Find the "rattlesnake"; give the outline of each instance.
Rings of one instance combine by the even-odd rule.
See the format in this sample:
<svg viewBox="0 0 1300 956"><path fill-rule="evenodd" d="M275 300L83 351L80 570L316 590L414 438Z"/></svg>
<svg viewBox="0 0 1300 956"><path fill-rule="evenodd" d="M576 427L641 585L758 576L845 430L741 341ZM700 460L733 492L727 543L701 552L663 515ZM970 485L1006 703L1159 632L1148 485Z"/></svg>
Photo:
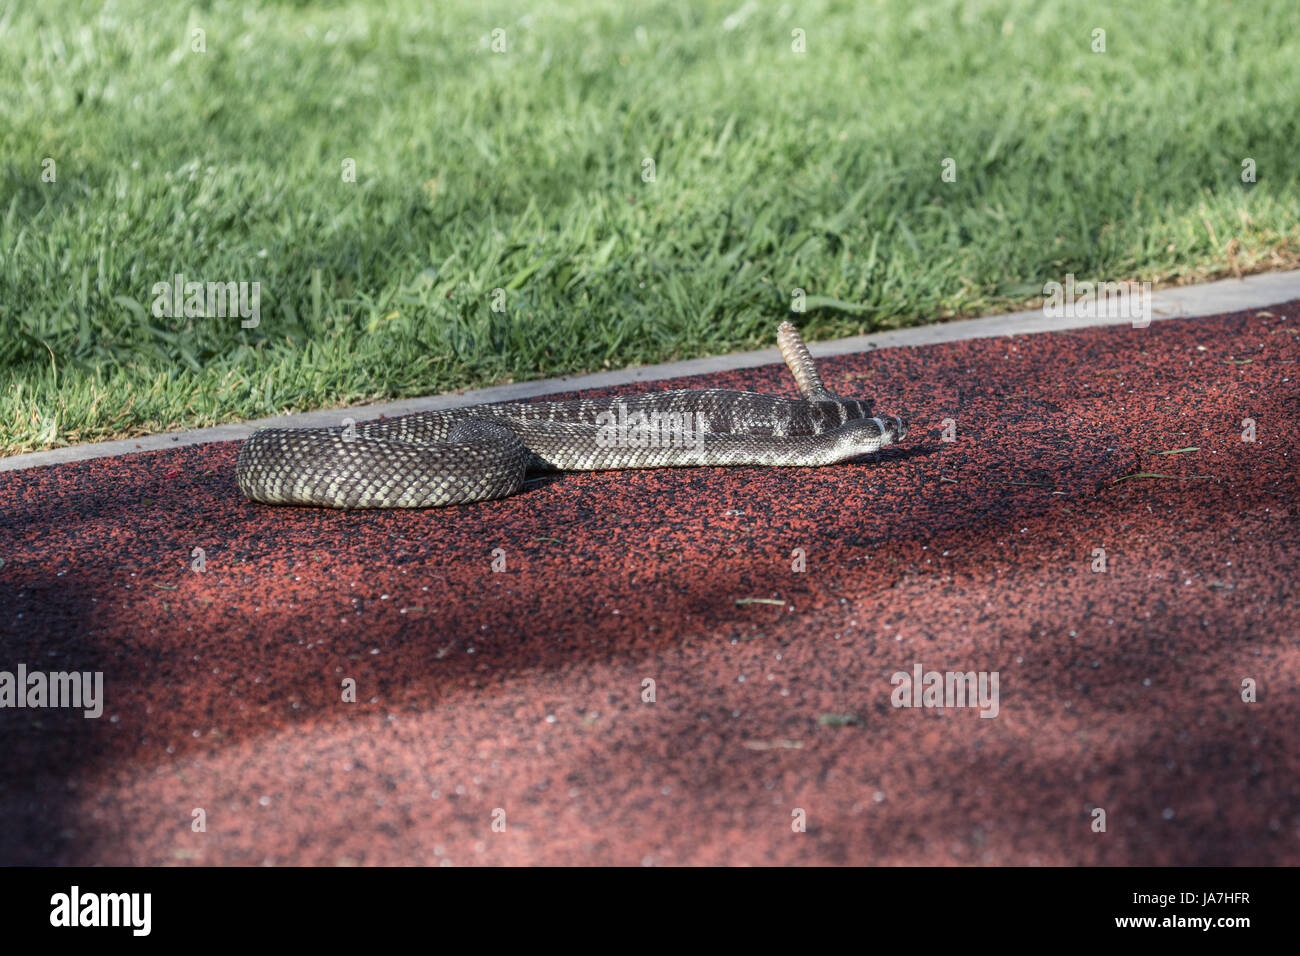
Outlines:
<svg viewBox="0 0 1300 956"><path fill-rule="evenodd" d="M814 466L838 463L872 453L907 436L907 421L897 416L873 416L870 401L839 398L825 388L810 354L793 326L786 321L778 328L778 344L803 398L798 400L752 392L717 389L674 390L600 399L487 404L420 413L343 428L262 429L242 445L236 464L237 485L247 498L267 504L306 504L342 508L428 507L497 499L519 491L528 472L729 465Z"/></svg>

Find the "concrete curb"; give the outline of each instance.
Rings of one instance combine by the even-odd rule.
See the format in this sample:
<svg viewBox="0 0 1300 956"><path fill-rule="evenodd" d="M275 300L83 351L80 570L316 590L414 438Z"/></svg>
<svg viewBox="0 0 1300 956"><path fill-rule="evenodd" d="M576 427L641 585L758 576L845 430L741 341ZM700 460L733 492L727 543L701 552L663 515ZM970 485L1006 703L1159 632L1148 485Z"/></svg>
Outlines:
<svg viewBox="0 0 1300 956"><path fill-rule="evenodd" d="M338 426L346 417L357 421L474 404L525 399L550 394L655 381L772 364L782 361L776 348L578 376L562 377L391 402L283 416L230 425L69 447L0 459L0 472L212 442L242 440L261 427ZM816 358L890 347L912 347L977 338L1032 334L1106 325L1132 325L1128 318L1049 318L1038 310L889 331L812 344L809 349ZM1153 320L1158 321L1240 311L1300 299L1300 270L1227 280L1154 292L1151 296Z"/></svg>

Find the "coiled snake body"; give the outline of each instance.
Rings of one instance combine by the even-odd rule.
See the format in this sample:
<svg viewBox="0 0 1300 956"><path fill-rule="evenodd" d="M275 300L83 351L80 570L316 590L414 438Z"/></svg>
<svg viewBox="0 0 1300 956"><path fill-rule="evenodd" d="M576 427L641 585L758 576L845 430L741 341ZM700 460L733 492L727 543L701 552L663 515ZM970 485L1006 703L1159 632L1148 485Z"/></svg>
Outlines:
<svg viewBox="0 0 1300 956"><path fill-rule="evenodd" d="M248 499L269 504L304 504L342 508L424 507L490 500L518 492L528 472L729 465L818 466L846 461L876 451L906 437L907 421L896 416L872 416L871 401L839 398L824 387L811 357L792 324L782 323L777 340L803 398L798 400L751 392L716 389L677 390L603 399L489 404L421 413L344 428L263 429L253 434L240 449L236 467L237 486Z"/></svg>

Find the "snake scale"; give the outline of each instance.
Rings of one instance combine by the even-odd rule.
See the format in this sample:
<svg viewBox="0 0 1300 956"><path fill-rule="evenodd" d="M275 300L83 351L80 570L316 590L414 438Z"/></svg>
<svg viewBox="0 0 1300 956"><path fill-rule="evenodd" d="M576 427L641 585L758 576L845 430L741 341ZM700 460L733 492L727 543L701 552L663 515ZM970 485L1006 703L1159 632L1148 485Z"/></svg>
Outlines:
<svg viewBox="0 0 1300 956"><path fill-rule="evenodd" d="M840 398L825 388L813 360L794 327L786 321L778 328L778 343L802 398L797 400L747 391L716 389L673 390L610 398L488 404L426 412L339 428L262 429L254 433L240 449L236 467L237 486L248 499L268 504L297 504L344 508L430 507L496 499L519 492L528 473L694 466L819 466L847 461L876 451L906 437L908 423L901 417L872 415L871 401Z"/></svg>

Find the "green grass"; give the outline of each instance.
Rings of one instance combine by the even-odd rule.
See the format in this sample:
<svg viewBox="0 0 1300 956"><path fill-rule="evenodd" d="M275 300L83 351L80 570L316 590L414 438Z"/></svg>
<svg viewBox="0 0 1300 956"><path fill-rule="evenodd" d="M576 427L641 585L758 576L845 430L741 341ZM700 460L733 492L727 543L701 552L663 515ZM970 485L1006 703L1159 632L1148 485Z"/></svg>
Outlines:
<svg viewBox="0 0 1300 956"><path fill-rule="evenodd" d="M495 383L769 345L797 287L810 297L800 321L815 339L1011 308L1036 298L1047 279L1141 279L1167 283L1295 265L1300 247L1300 46L1293 1L1149 0L1143 4L1007 2L622 3L612 0L523 5L485 0L301 3L243 0L157 6L156 0L0 2L0 453ZM190 280L261 282L261 325L243 330L238 318L154 318L152 287L180 271ZM791 30L806 30L807 53L792 52ZM1242 159L1255 160L1258 182L1242 183ZM1106 53L1091 52L1093 29L1106 29ZM192 29L205 29L206 53L191 52ZM943 158L955 159L956 182L941 180ZM55 160L56 182L41 181L43 159ZM489 48L495 28L505 29L506 52ZM493 289L505 289L505 312L492 311ZM347 158L356 160L356 183L341 178ZM646 158L655 161L655 182L642 181Z"/></svg>

